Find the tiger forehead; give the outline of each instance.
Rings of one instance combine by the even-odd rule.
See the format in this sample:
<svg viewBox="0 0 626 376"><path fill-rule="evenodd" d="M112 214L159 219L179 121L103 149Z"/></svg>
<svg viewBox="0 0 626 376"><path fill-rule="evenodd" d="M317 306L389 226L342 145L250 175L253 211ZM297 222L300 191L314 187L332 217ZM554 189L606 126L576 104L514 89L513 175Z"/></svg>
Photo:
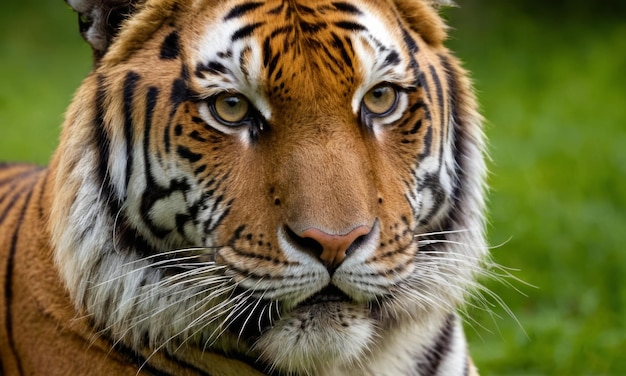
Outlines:
<svg viewBox="0 0 626 376"><path fill-rule="evenodd" d="M205 35L195 67L196 76L205 81L203 86L219 90L237 90L249 95L262 94L275 100L287 100L291 99L290 88L297 88L300 95L314 95L315 90L325 90L347 98L353 96L358 85L368 81L372 77L365 77L364 72L381 71L380 77L385 75L385 69L399 65L401 53L391 43L394 38L378 33L389 14L381 16L379 11L366 8L363 2L356 5L348 2L308 1L270 1L244 3L223 11L219 25L210 25ZM377 64L375 60L381 60L386 64Z"/></svg>

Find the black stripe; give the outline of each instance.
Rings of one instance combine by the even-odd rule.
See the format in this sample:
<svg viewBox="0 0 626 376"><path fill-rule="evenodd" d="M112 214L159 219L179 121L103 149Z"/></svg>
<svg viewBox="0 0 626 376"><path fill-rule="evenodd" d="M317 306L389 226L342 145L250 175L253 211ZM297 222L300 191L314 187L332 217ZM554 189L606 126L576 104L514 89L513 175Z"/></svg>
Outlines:
<svg viewBox="0 0 626 376"><path fill-rule="evenodd" d="M327 28L327 24L323 22L312 23L303 21L299 21L299 26L302 32L306 34L313 34L318 33L318 32Z"/></svg>
<svg viewBox="0 0 626 376"><path fill-rule="evenodd" d="M24 217L32 196L33 190L31 185L31 187L27 194L24 204L20 210L20 213L17 221L17 225L12 235L10 249L7 264L7 269L5 279L5 305L6 328L8 343L10 348L15 358L19 374L24 375L23 367L16 348L12 324L13 315L11 310L13 297L12 284L13 273L14 271L15 256L17 249L18 236ZM12 207L23 193L21 190L11 203Z"/></svg>
<svg viewBox="0 0 626 376"><path fill-rule="evenodd" d="M8 198L12 198L9 202L9 207L11 203L15 198L15 194L19 193L19 190L15 188L18 186L19 181L12 184L5 190L4 194L0 195L0 204L4 203L4 201ZM1 213L0 215L0 223L3 221L5 216L8 211L8 209Z"/></svg>
<svg viewBox="0 0 626 376"><path fill-rule="evenodd" d="M168 123L171 123L172 119L179 107L189 96L189 89L186 81L182 74L181 76L173 81L171 94L170 95L170 100L172 107L170 114L170 118Z"/></svg>
<svg viewBox="0 0 626 376"><path fill-rule="evenodd" d="M197 141L202 142L207 142L207 139L203 137L202 136L197 130L195 130L190 133L187 135L191 138Z"/></svg>
<svg viewBox="0 0 626 376"><path fill-rule="evenodd" d="M266 37L263 44L263 63L264 67L267 67L270 59L271 54L272 56L272 51L271 47L270 38Z"/></svg>
<svg viewBox="0 0 626 376"><path fill-rule="evenodd" d="M421 191L427 189L429 189L431 193L433 204L426 216L420 221L420 225L425 225L432 221L435 216L441 210L446 198L446 193L442 188L440 178L439 179L440 173L438 172L426 174L423 178L418 184L418 190Z"/></svg>
<svg viewBox="0 0 626 376"><path fill-rule="evenodd" d="M14 180L27 177L33 173L38 171L42 168L34 165L26 164L19 164L5 164L1 166L1 170L7 168L20 171L16 173L12 173L13 171L7 176L3 177L0 181L0 187L10 181L16 181Z"/></svg>
<svg viewBox="0 0 626 376"><path fill-rule="evenodd" d="M332 4L337 10L345 13L354 14L361 14L362 12L356 7L351 4L344 2L333 2Z"/></svg>
<svg viewBox="0 0 626 376"><path fill-rule="evenodd" d="M311 14L311 15L316 13L314 9L306 6L302 4L297 2L293 2L295 8L298 13L307 14Z"/></svg>
<svg viewBox="0 0 626 376"><path fill-rule="evenodd" d="M135 230L131 228L126 219L122 220L118 220L117 229L119 242L128 248L137 253L140 258L144 258L148 256L153 256L158 252L148 242L145 237L144 237Z"/></svg>
<svg viewBox="0 0 626 376"><path fill-rule="evenodd" d="M185 236L184 226L185 228L186 223L193 220L192 216L188 214L176 214L175 217L176 228L178 232L181 236Z"/></svg>
<svg viewBox="0 0 626 376"><path fill-rule="evenodd" d="M15 195L11 196L9 201L3 212L0 213L0 226L5 221L8 214L14 206L23 193L22 190L11 191Z"/></svg>
<svg viewBox="0 0 626 376"><path fill-rule="evenodd" d="M150 155L150 136L153 119L159 92L157 88L153 86L150 86L146 98L146 105L144 123L143 148L145 173L146 181L149 187L156 183L152 175Z"/></svg>
<svg viewBox="0 0 626 376"><path fill-rule="evenodd" d="M413 55L419 52L419 48L416 42L405 28L400 25L402 24L399 19L398 21L398 25L400 26L403 33L403 39L407 47L408 47L409 53Z"/></svg>
<svg viewBox="0 0 626 376"><path fill-rule="evenodd" d="M97 168L99 181L101 182L104 189L105 198L105 202L112 202L111 198L115 196L110 182L109 169L109 161L111 154L110 145L111 147L111 141L106 131L106 127L104 118L105 114L106 85L104 81L104 77L101 74L98 78L95 101L96 109L96 114L93 121L94 135L94 142L97 149L98 157L97 156L98 163Z"/></svg>
<svg viewBox="0 0 626 376"><path fill-rule="evenodd" d="M335 22L334 25L342 29L343 29L351 31L363 31L367 30L367 28L360 24L355 22L347 21L338 21L340 22Z"/></svg>
<svg viewBox="0 0 626 376"><path fill-rule="evenodd" d="M160 54L160 58L166 60L170 60L175 59L179 56L180 52L180 46L179 35L177 31L172 31L164 40L161 46Z"/></svg>
<svg viewBox="0 0 626 376"><path fill-rule="evenodd" d="M170 153L171 143L171 139L170 135L171 127L169 123L165 128L164 131L164 145L165 153L168 154Z"/></svg>
<svg viewBox="0 0 626 376"><path fill-rule="evenodd" d="M152 123L153 119L159 92L156 87L151 86L148 90L146 100L145 119L143 141L144 171L146 182L146 189L143 194L140 209L141 216L144 222L152 232L154 236L161 238L165 237L170 231L156 226L150 219L149 212L155 202L169 194L166 189L158 185L152 173L150 154L150 135L152 127Z"/></svg>
<svg viewBox="0 0 626 376"><path fill-rule="evenodd" d="M415 123L410 131L402 132L406 135L412 134L416 134L418 132L422 125L423 119L421 118L419 118Z"/></svg>
<svg viewBox="0 0 626 376"><path fill-rule="evenodd" d="M134 137L133 124L132 111L136 88L140 77L137 73L131 71L127 73L124 81L123 92L123 109L125 121L124 125L126 146L126 151L127 161L125 175L125 192L127 192L132 171L133 161L133 153Z"/></svg>
<svg viewBox="0 0 626 376"><path fill-rule="evenodd" d="M430 65L429 68L431 75L436 87L436 93L440 110L441 117L443 118L445 110L444 101L444 95L442 85L438 75L434 66ZM442 119L444 122L445 124L445 119Z"/></svg>
<svg viewBox="0 0 626 376"><path fill-rule="evenodd" d="M409 112L413 113L425 106L425 104L422 98L419 98L417 102L412 105L409 109Z"/></svg>
<svg viewBox="0 0 626 376"><path fill-rule="evenodd" d="M230 212L232 204L235 200L231 200L227 205L226 209L222 212L222 214L218 217L216 221L212 223L212 217L209 221L205 226L206 233L209 234L213 232L223 221L228 215Z"/></svg>
<svg viewBox="0 0 626 376"><path fill-rule="evenodd" d="M3 203L8 197L8 203L4 210L0 214L0 226L4 222L9 213L16 202L21 196L23 189L17 189L17 184L14 184L7 192L2 198Z"/></svg>
<svg viewBox="0 0 626 376"><path fill-rule="evenodd" d="M272 76L275 69L281 56L281 52L277 52L275 56L271 59L269 63L267 76L270 77Z"/></svg>
<svg viewBox="0 0 626 376"><path fill-rule="evenodd" d="M231 41L234 42L240 39L241 39L245 38L249 36L259 27L265 24L263 23L265 22L258 22L253 24L247 25L235 31L231 37Z"/></svg>
<svg viewBox="0 0 626 376"><path fill-rule="evenodd" d="M5 193L0 192L0 206L8 196L12 193L14 193L16 183L14 183L8 187L2 187L4 188L3 191Z"/></svg>
<svg viewBox="0 0 626 376"><path fill-rule="evenodd" d="M197 65L195 73L199 78L204 78L203 72L206 72L210 74L216 75L221 74L225 74L230 72L224 65L216 61L211 61L205 64L201 63Z"/></svg>
<svg viewBox="0 0 626 376"><path fill-rule="evenodd" d="M447 75L448 87L448 91L450 96L449 105L451 109L451 118L454 119L453 126L451 130L454 134L454 143L455 159L456 163L454 164L456 180L452 193L452 200L456 208L462 208L461 202L463 201L464 192L461 188L466 185L467 175L466 170L468 151L468 143L472 142L468 133L470 126L464 123L461 115L457 96L461 89L456 77L452 74L453 72L447 60L442 60ZM458 209L452 211L450 219L453 223L458 221L460 216L464 215L463 210Z"/></svg>
<svg viewBox="0 0 626 376"><path fill-rule="evenodd" d="M97 163L98 180L101 184L102 201L107 203L110 213L119 213L122 203L123 197L119 197L116 193L117 191L111 182L111 178L109 168L109 163L111 155L111 140L106 130L108 128L105 123L105 112L106 86L104 78L101 74L98 78L98 82L95 101L96 109L96 114L93 123L94 130L93 135L93 141L97 149ZM127 139L126 151L128 156L133 147L128 145L129 140ZM128 169L128 162L127 162L125 174L125 179L128 179L129 174ZM125 137L128 137L128 130L125 125ZM130 119L125 113L125 123ZM131 97L129 105L132 106L132 99ZM87 228L86 231L94 230L91 228ZM125 102L128 99L124 98ZM122 106L125 107L126 103Z"/></svg>
<svg viewBox="0 0 626 376"><path fill-rule="evenodd" d="M419 98L417 102L412 105L409 109L409 113L413 114L420 109L424 108L424 116L419 118L413 125L412 129L408 131L403 132L404 135L415 134L421 129L424 120L428 120L428 112L426 112L427 108L422 98Z"/></svg>
<svg viewBox="0 0 626 376"><path fill-rule="evenodd" d="M250 77L249 76L249 72L247 68L246 61L246 56L250 53L251 49L248 45L245 48L240 51L239 58L239 65L240 69L246 78Z"/></svg>
<svg viewBox="0 0 626 376"><path fill-rule="evenodd" d="M231 243L242 238L242 234L246 227L246 225L239 225L241 226L237 227L233 233L233 235L230 240L229 243Z"/></svg>
<svg viewBox="0 0 626 376"><path fill-rule="evenodd" d="M198 161L202 158L202 154L195 153L190 150L189 148L179 145L177 149L177 153L180 157L188 160L193 163L197 162Z"/></svg>
<svg viewBox="0 0 626 376"><path fill-rule="evenodd" d="M438 54L439 58L444 71L444 75L445 77L448 91L446 94L450 96L454 94L450 92L451 88L452 90L450 81L451 77L449 76L452 74L450 62L446 56L442 54ZM445 119L452 120L450 117L450 108L451 104L449 98L448 103L448 107L444 117ZM449 139L449 132L451 131L450 127L446 126L446 130L445 135L446 139Z"/></svg>
<svg viewBox="0 0 626 376"><path fill-rule="evenodd" d="M316 47L316 49L320 49L326 56L330 61L334 65L338 68L339 72L342 72L344 67L343 66L337 58L328 50L327 46L320 44ZM334 75L338 74L338 71L329 64L327 64L325 68L330 69L331 73Z"/></svg>
<svg viewBox="0 0 626 376"><path fill-rule="evenodd" d="M446 354L449 352L456 318L455 314L450 314L441 329L439 334L425 356L426 363L420 366L420 375L436 375L442 361Z"/></svg>
<svg viewBox="0 0 626 376"><path fill-rule="evenodd" d="M385 59L384 64L386 66L390 66L388 65L394 66L398 65L401 61L399 54L394 50L392 50L387 56Z"/></svg>
<svg viewBox="0 0 626 376"><path fill-rule="evenodd" d="M449 125L445 117L445 113L444 96L442 85L439 77L433 65L429 65L429 68L432 79L434 81L436 89L436 94L438 102L440 113L440 137L439 144L440 148L439 153L439 171L443 166L443 156L444 158L443 146L445 142L444 134L446 129Z"/></svg>
<svg viewBox="0 0 626 376"><path fill-rule="evenodd" d="M433 100L432 98L432 94L430 90L430 86L427 79L425 73L420 71L418 74L418 85L422 87L425 91L428 102L428 103L432 105Z"/></svg>
<svg viewBox="0 0 626 376"><path fill-rule="evenodd" d="M49 175L49 170L45 169L44 175L42 178L42 183L40 189L38 200L38 211L39 219L42 221L46 220L45 219L44 206L43 200L47 191L49 181L50 173Z"/></svg>
<svg viewBox="0 0 626 376"><path fill-rule="evenodd" d="M409 32L404 28L398 19L398 25L401 29L403 34L403 39L406 46L409 51L409 65L412 71L415 78L415 85L417 88L422 87L426 84L423 79L423 75L420 71L420 66L416 58L416 54L419 52L419 48L415 40L411 36ZM430 112L427 106L425 109L425 119L430 121ZM419 158L421 159L427 153L425 149ZM427 87L424 87L425 91L428 93Z"/></svg>
<svg viewBox="0 0 626 376"><path fill-rule="evenodd" d="M417 156L420 161L431 154L432 142L432 125L429 121L428 126L428 128L424 137L423 145L423 149L422 152Z"/></svg>
<svg viewBox="0 0 626 376"><path fill-rule="evenodd" d="M291 25L288 25L284 26L274 29L270 35L269 39L273 39L277 36L281 34L287 34L293 31L293 26Z"/></svg>
<svg viewBox="0 0 626 376"><path fill-rule="evenodd" d="M233 7L229 13L224 17L224 21L235 18L239 18L263 5L263 2L249 2Z"/></svg>
<svg viewBox="0 0 626 376"><path fill-rule="evenodd" d="M266 12L269 14L274 15L281 13L283 9L284 8L286 3L284 1L283 3L274 8L273 8Z"/></svg>
<svg viewBox="0 0 626 376"><path fill-rule="evenodd" d="M205 225L205 229L206 233L211 233L228 215L232 206L234 199L232 199L224 205L227 206L222 213L214 223L213 218L212 216ZM226 173L221 179L217 180L215 178L211 179L211 185L215 184L215 188L207 191L207 198L213 197L216 191L220 189L223 182L229 178L230 173ZM215 213L223 200L223 196L218 196L215 200L214 204L210 210L211 213Z"/></svg>
<svg viewBox="0 0 626 376"><path fill-rule="evenodd" d="M344 45L342 40L334 33L332 33L333 40L331 44L332 44L332 46L338 49L343 60L344 60L345 64L352 68L352 61Z"/></svg>

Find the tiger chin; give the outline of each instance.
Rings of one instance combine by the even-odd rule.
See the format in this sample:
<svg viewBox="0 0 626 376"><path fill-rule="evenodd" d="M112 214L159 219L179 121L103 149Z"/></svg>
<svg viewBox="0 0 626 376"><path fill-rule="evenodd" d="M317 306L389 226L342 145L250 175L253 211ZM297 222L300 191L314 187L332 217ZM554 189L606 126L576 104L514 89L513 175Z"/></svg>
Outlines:
<svg viewBox="0 0 626 376"><path fill-rule="evenodd" d="M3 374L210 375L475 375L457 311L478 285L487 251L484 236L484 141L477 106L467 74L444 44L447 29L437 10L446 0L265 0L66 0L79 16L79 31L93 49L94 67L77 91L67 111L59 145L48 167L6 163L0 166L0 278L0 362Z"/></svg>

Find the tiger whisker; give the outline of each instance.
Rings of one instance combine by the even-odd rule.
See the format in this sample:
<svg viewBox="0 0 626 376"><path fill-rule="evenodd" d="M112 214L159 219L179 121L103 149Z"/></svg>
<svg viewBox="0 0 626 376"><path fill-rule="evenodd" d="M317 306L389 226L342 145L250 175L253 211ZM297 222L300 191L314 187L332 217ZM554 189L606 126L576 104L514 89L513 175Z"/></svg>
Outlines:
<svg viewBox="0 0 626 376"><path fill-rule="evenodd" d="M457 230L446 230L438 231L423 233L417 233L412 236L417 237L422 237L440 235L455 234L462 233L475 232L479 232L482 230L476 229L459 229Z"/></svg>
<svg viewBox="0 0 626 376"><path fill-rule="evenodd" d="M234 304L230 310L228 314L224 319L222 325L217 328L209 335L209 339L215 337L215 338L210 344L206 343L204 349L212 346L222 335L228 328L230 324L230 321L236 320L238 318L245 312L245 309L239 310L242 306L253 304L246 301L251 295L251 294L246 295L248 296L242 297L244 295L242 294L237 297L239 301ZM233 313L237 314L233 317Z"/></svg>
<svg viewBox="0 0 626 376"><path fill-rule="evenodd" d="M223 290L227 290L229 287L218 287L224 285L229 282L229 278L225 278L217 281L206 281L201 284L194 286L189 286L185 288L171 292L168 296L172 296L188 294L190 291L197 290L201 287L211 286L217 284L218 286L210 290L210 294L206 298L209 300L215 298L215 295L220 295ZM184 301L189 300L190 296L183 296L183 298L174 301L168 304L163 307L158 311L154 311L144 314L148 317L150 317ZM142 297L139 294L133 306L136 306L150 299L150 292L149 290L143 295L147 295ZM206 289L200 292L202 293L206 293ZM142 316L137 316L140 318Z"/></svg>
<svg viewBox="0 0 626 376"><path fill-rule="evenodd" d="M117 227L119 218L121 214L124 209L126 204L122 205L121 205L115 216L113 223L112 234L112 239L118 239L117 234ZM119 253L118 245L116 241L115 242L114 240L113 245L114 252Z"/></svg>
<svg viewBox="0 0 626 376"><path fill-rule="evenodd" d="M203 331L209 326L219 319L234 308L231 300L225 300L205 311L201 313L198 317L191 321L181 333L192 328L194 326L202 321L202 325L183 340L175 350L177 351L188 341ZM188 314L192 314L202 309L202 304L198 303L189 310L193 311ZM205 321L206 318L211 318L207 321ZM217 314L213 316L215 312ZM220 324L219 328L223 324Z"/></svg>
<svg viewBox="0 0 626 376"><path fill-rule="evenodd" d="M514 319L523 331L522 325L512 311L499 296L485 286L471 279L461 278L458 274L442 273L437 270L428 270L427 272L431 277L439 275L444 285L449 288L460 289L469 295L470 300L479 301L482 307L468 302L467 298L465 303L477 309L483 309L488 312L491 316L500 316L493 312L492 308L498 306L502 308L510 317ZM504 284L525 295L508 281L509 278L531 286L520 279L514 276L505 268L493 262L486 261L486 268L471 268L474 272ZM444 251L434 252L444 255L449 255ZM440 261L448 261L447 257L442 257ZM496 273L491 269L495 269L503 273ZM495 303L490 302L487 297L491 298ZM454 283L450 282L453 279Z"/></svg>
<svg viewBox="0 0 626 376"><path fill-rule="evenodd" d="M171 343L172 341L183 333L189 330L196 323L203 319L207 315L207 311L205 313L191 323L190 323L183 329L177 333L171 336L168 340L164 341L161 345L154 349L152 353L147 357L145 361L140 368L140 370L146 365L153 356ZM202 331L220 317L219 316L212 319L208 322L203 324L199 329L187 336L175 350L177 351L190 339ZM242 294L240 294L231 299L230 297L225 301L219 304L232 303L232 300L239 300ZM232 306L225 312L231 311L237 306ZM220 309L220 312L222 315L226 313ZM208 338L212 338L212 333ZM224 320L225 323L228 320ZM232 312L228 314L230 315ZM223 331L219 334L223 333ZM219 338L219 336L215 339ZM234 292L234 286L233 289Z"/></svg>
<svg viewBox="0 0 626 376"><path fill-rule="evenodd" d="M120 312L123 306L126 310L131 309L149 300L153 291L166 288L170 289L169 296L183 295L184 296L180 299L175 300L155 311L148 312L135 318L134 323L129 327L132 329L147 319L172 307L191 298L185 295L189 292L207 286L215 286L204 300L209 301L229 288L224 286L230 281L230 277L218 276L191 278L182 279L185 277L190 277L194 275L205 275L209 272L222 269L222 267L215 268L214 265L208 265L195 270L182 273L184 276L177 275L172 278L163 279L153 284L144 286L144 292L131 297L120 303L115 311L120 313L120 318L108 326L104 330L109 330L118 325L120 321L124 319ZM202 293L207 293L205 288ZM129 332L125 330L124 335Z"/></svg>
<svg viewBox="0 0 626 376"><path fill-rule="evenodd" d="M125 266L140 262L147 261L157 258L170 255L191 252L211 251L211 253L215 253L217 249L224 247L220 247L214 246L216 247L191 247L171 250L169 251L161 252L134 260L123 265ZM205 256L210 253L201 253L203 254L198 253L191 256L198 257Z"/></svg>
<svg viewBox="0 0 626 376"><path fill-rule="evenodd" d="M444 239L429 239L425 240L419 240L418 245L444 244L451 244L460 245L472 248L479 249L482 247L476 247L469 244L457 241L450 240ZM489 249L490 250L499 248L503 246L507 242L494 246L485 247L485 249Z"/></svg>
<svg viewBox="0 0 626 376"><path fill-rule="evenodd" d="M164 279L157 282L143 286L147 294L156 289L167 287L173 288L178 286L176 283L170 283L171 281L167 279ZM223 280L228 281L230 277L212 276L210 279L205 278L199 278L192 280L183 280L183 282L187 284L196 280L202 281L202 286L207 286L216 283L220 282ZM201 270L194 273L190 273L190 271L180 274L185 274L185 278L189 275L198 274L204 274L214 270L213 268L208 268L205 270ZM138 296L133 296L121 302L118 306L123 306L129 302L129 300L134 300L138 299L142 295L136 295ZM194 286L189 286L192 288ZM142 300L139 300L140 303Z"/></svg>
<svg viewBox="0 0 626 376"><path fill-rule="evenodd" d="M175 264L171 266L176 266L175 263L179 261L186 261L195 258L203 256L201 255L194 255L192 256L186 256L178 258L172 259L163 260L148 264L138 268L133 269L127 272L91 286L90 288L97 288L110 283L126 277L132 274L138 273L144 270L160 267L165 267L169 264ZM129 266L139 261L138 259L134 261L123 264L123 266Z"/></svg>
<svg viewBox="0 0 626 376"><path fill-rule="evenodd" d="M189 278L195 275L201 275L202 277L196 278L201 280L207 277L216 278L231 278L222 275L221 273L215 273L222 271L227 268L223 266L218 266L214 264L208 264L206 265L201 265L195 268L187 270L184 272L171 275L164 278L158 282L158 285L162 285L169 284L174 285L180 282L188 283L192 282L197 279L193 280Z"/></svg>
<svg viewBox="0 0 626 376"><path fill-rule="evenodd" d="M123 338L132 330L142 323L148 320L156 315L166 311L172 307L178 306L181 302L188 301L202 292L196 294L191 296L183 296L181 299L175 300L166 305L162 306L157 310L144 313L133 318L133 320L129 326L125 331L121 332L119 337ZM119 320L113 323L106 328L101 331L102 332L108 331L114 326L118 325L124 319L120 318ZM212 293L201 300L204 303L216 298L216 295ZM140 304L140 302L135 302L134 306ZM177 322L182 319L183 318L178 318ZM141 300L147 300L145 297ZM188 309L182 312L186 312L190 309Z"/></svg>
<svg viewBox="0 0 626 376"><path fill-rule="evenodd" d="M179 347L183 345L189 339L195 336L222 316L236 308L236 306L233 306L233 301L240 300L243 293L234 297L232 295L235 291L236 285L233 285L230 291L231 295L226 299L210 309L204 312L198 317L188 324L185 330L189 329L213 314L215 312L219 312L219 315L212 318L207 322L203 323L200 327L183 341ZM219 330L227 320L226 319L214 330ZM193 308L191 314L195 312L201 308L196 308L198 304ZM207 341L211 339L215 333L215 331L209 335ZM222 331L215 339L215 342L221 335ZM226 311L222 309L226 307ZM206 343L204 349L206 351ZM239 282L242 283L245 279Z"/></svg>
<svg viewBox="0 0 626 376"><path fill-rule="evenodd" d="M257 301L256 302L250 311L247 317L244 321L239 332L237 340L239 341L248 322L252 317L256 309L261 302L263 298L264 294L262 294L260 298L254 299ZM260 320L258 324L260 328Z"/></svg>

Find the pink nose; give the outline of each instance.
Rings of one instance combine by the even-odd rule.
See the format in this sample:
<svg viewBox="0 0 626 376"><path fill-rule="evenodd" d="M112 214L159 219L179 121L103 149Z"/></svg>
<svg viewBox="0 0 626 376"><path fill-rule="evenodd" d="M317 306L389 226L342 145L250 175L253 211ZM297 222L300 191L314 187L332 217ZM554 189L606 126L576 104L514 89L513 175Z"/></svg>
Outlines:
<svg viewBox="0 0 626 376"><path fill-rule="evenodd" d="M318 243L322 249L322 253L318 256L326 266L334 268L341 264L345 258L348 250L360 236L364 236L370 233L371 227L362 225L355 228L346 234L342 235L337 235L329 234L316 228L309 228L298 235L302 238L308 238Z"/></svg>

